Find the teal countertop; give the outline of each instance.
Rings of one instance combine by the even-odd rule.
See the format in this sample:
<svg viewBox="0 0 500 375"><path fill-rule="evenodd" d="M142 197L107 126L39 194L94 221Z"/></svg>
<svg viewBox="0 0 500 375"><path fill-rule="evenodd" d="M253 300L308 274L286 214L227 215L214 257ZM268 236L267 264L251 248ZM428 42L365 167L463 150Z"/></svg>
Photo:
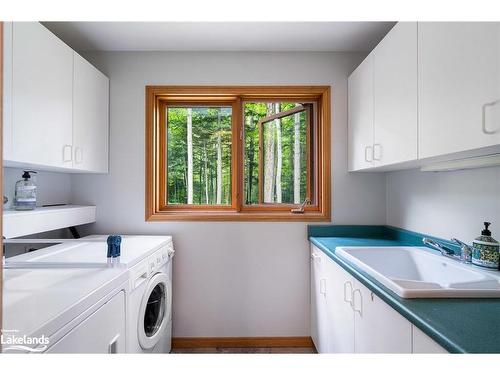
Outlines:
<svg viewBox="0 0 500 375"><path fill-rule="evenodd" d="M500 353L500 299L404 299L398 296L367 274L334 253L337 246L423 246L422 239L425 235L387 226L341 226L331 225L323 226L313 225L308 227L308 239L327 255L402 315L451 353ZM459 250L453 243L440 239L436 239L457 251Z"/></svg>

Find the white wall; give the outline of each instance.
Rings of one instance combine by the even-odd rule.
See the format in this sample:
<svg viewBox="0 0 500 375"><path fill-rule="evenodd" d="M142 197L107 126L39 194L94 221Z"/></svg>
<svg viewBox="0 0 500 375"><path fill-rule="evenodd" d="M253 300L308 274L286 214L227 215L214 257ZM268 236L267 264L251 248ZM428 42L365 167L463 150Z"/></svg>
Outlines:
<svg viewBox="0 0 500 375"><path fill-rule="evenodd" d="M97 223L86 227L86 233L173 234L177 252L174 263L174 336L264 336L309 335L309 257L305 223L252 223L144 222L144 107L145 85L183 85L308 84L332 86L333 131L332 136L332 180L333 219L334 223L371 224L385 224L385 176L381 174L366 174L348 175L346 170L347 98L347 76L361 60L361 54L309 53L244 53L218 52L212 53L111 52L86 55L110 78L110 175L72 175L72 203L97 204Z"/></svg>
<svg viewBox="0 0 500 375"><path fill-rule="evenodd" d="M464 171L442 172L422 172L414 170L387 173L387 224L433 235L444 238L456 237L470 243L482 231L484 221L492 222L491 230L495 238L500 239L500 167L486 168Z"/></svg>

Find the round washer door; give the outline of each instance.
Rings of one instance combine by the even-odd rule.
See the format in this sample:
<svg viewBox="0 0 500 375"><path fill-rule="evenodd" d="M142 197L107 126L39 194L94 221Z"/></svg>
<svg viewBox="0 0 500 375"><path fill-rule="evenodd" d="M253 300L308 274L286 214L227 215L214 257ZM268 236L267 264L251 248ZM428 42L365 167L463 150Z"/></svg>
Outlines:
<svg viewBox="0 0 500 375"><path fill-rule="evenodd" d="M151 349L158 343L167 324L170 318L171 311L171 293L169 279L166 273L156 273L149 281L142 299L139 312L138 329L138 337L140 346L144 349Z"/></svg>

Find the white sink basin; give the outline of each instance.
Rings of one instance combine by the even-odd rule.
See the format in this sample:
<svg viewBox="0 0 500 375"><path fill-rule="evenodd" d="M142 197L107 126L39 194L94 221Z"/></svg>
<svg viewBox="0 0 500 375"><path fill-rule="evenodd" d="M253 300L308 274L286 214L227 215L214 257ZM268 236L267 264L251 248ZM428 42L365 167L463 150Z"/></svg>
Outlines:
<svg viewBox="0 0 500 375"><path fill-rule="evenodd" d="M401 297L406 298L500 298L500 272L484 270L472 265L467 265L446 257L425 247L337 247L336 254L370 275L389 289Z"/></svg>

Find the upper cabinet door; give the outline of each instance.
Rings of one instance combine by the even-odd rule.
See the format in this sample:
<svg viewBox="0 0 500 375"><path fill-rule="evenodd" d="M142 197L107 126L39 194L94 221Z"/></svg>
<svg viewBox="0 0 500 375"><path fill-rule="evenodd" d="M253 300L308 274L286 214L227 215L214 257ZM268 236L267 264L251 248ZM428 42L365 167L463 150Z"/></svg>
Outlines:
<svg viewBox="0 0 500 375"><path fill-rule="evenodd" d="M108 173L108 144L109 122L108 118L109 100L109 79L79 55L75 52L74 57L73 115L73 138L74 168L79 170L93 172L104 173Z"/></svg>
<svg viewBox="0 0 500 375"><path fill-rule="evenodd" d="M348 83L348 169L352 171L369 168L373 165L373 119L374 92L373 83L373 54L370 54L349 77Z"/></svg>
<svg viewBox="0 0 500 375"><path fill-rule="evenodd" d="M400 22L393 28L374 50L374 139L373 152L374 166L379 166L417 159L417 22Z"/></svg>
<svg viewBox="0 0 500 375"><path fill-rule="evenodd" d="M73 51L53 34L39 23L33 22L15 22L12 28L12 132L12 155L16 162L55 167L72 168L72 99Z"/></svg>
<svg viewBox="0 0 500 375"><path fill-rule="evenodd" d="M460 23L439 23L419 23L418 31L419 136L419 158L423 158L500 144L500 23Z"/></svg>

